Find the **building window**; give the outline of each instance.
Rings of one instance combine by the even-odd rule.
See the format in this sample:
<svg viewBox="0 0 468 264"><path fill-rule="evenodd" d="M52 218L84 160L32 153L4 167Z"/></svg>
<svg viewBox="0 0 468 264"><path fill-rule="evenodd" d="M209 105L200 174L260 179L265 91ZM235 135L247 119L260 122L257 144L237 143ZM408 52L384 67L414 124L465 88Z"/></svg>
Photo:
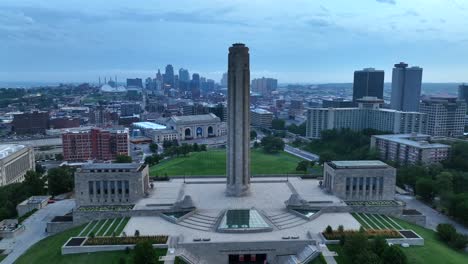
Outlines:
<svg viewBox="0 0 468 264"><path fill-rule="evenodd" d="M355 191L356 191L357 179L358 178L353 177L353 183L352 190Z"/></svg>
<svg viewBox="0 0 468 264"><path fill-rule="evenodd" d="M115 181L110 181L111 191L112 196L114 193L115 195Z"/></svg>
<svg viewBox="0 0 468 264"><path fill-rule="evenodd" d="M118 194L122 194L122 181L117 181L117 184Z"/></svg>
<svg viewBox="0 0 468 264"><path fill-rule="evenodd" d="M89 193L90 195L94 195L94 181L90 181L88 182L89 186Z"/></svg>
<svg viewBox="0 0 468 264"><path fill-rule="evenodd" d="M96 181L96 192L99 196L101 193L101 182L100 181Z"/></svg>
<svg viewBox="0 0 468 264"><path fill-rule="evenodd" d="M107 195L108 193L108 181L103 181L103 186L104 194Z"/></svg>
<svg viewBox="0 0 468 264"><path fill-rule="evenodd" d="M127 194L128 196L129 192L129 181L124 181L125 185L125 194Z"/></svg>
<svg viewBox="0 0 468 264"><path fill-rule="evenodd" d="M346 192L349 192L351 183L351 180L348 176L346 179Z"/></svg>
<svg viewBox="0 0 468 264"><path fill-rule="evenodd" d="M366 191L369 191L370 189L370 179L368 176L366 179Z"/></svg>

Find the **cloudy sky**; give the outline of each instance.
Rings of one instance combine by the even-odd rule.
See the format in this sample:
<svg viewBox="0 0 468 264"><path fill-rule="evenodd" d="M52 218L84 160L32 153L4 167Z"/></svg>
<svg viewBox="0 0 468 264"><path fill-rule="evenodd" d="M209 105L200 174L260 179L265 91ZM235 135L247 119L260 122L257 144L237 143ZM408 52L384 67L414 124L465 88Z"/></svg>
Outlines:
<svg viewBox="0 0 468 264"><path fill-rule="evenodd" d="M98 76L118 76L118 78L154 76L155 71L170 63L177 69L183 67L218 81L227 66L227 50L229 45L236 42L246 43L250 48L252 77L269 76L278 78L280 82L351 82L354 69L373 67L386 70L385 81L391 81L391 68L394 63L404 61L424 68L423 82L455 82L468 81L468 0L290 0L286 1L266 0L212 0L208 1L196 0L159 1L153 0L46 0L0 0L0 81L97 81Z"/></svg>

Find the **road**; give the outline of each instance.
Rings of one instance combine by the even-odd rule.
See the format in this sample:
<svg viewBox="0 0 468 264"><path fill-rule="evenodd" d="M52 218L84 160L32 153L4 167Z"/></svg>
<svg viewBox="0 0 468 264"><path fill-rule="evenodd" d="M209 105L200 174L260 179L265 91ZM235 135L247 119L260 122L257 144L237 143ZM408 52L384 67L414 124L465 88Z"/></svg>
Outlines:
<svg viewBox="0 0 468 264"><path fill-rule="evenodd" d="M310 161L317 161L319 160L319 156L315 154L293 147L289 145L285 145L284 151L301 158Z"/></svg>
<svg viewBox="0 0 468 264"><path fill-rule="evenodd" d="M41 240L49 235L45 232L46 224L54 217L63 215L71 211L75 206L75 201L71 198L66 200L58 201L43 208L36 212L23 222L25 229L23 233L12 239L4 239L0 241L0 249L2 249L9 253L7 257L0 264L11 264L29 248L40 240Z"/></svg>
<svg viewBox="0 0 468 264"><path fill-rule="evenodd" d="M415 209L422 213L422 214L426 215L426 227L433 230L436 230L437 225L441 223L448 223L452 224L456 228L458 232L468 235L468 228L467 228L435 210L429 206L409 195L398 195L397 193L396 198L399 200L406 202L407 205L406 208L411 209Z"/></svg>

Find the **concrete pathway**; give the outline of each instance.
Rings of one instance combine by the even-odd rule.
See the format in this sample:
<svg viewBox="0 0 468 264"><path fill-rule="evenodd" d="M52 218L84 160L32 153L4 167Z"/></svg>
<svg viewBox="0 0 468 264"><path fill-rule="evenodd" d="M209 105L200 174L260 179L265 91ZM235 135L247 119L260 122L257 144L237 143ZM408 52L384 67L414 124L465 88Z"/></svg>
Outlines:
<svg viewBox="0 0 468 264"><path fill-rule="evenodd" d="M323 256L324 256L324 258L327 263L328 264L337 264L336 260L335 260L334 256L337 256L336 252L331 252L327 247L325 244L320 244L320 248Z"/></svg>
<svg viewBox="0 0 468 264"><path fill-rule="evenodd" d="M396 199L406 202L407 205L406 208L411 209L415 209L422 213L422 214L426 215L426 227L433 230L436 230L437 225L441 223L448 223L452 224L456 228L459 233L468 234L468 228L456 222L450 218L445 215L440 213L434 209L429 206L418 200L414 196L406 195L396 195Z"/></svg>
<svg viewBox="0 0 468 264"><path fill-rule="evenodd" d="M319 156L315 154L293 147L289 145L285 145L284 151L291 154L306 160L309 161L317 161L319 160Z"/></svg>
<svg viewBox="0 0 468 264"><path fill-rule="evenodd" d="M49 235L45 232L46 224L54 217L63 215L71 211L75 206L75 201L71 199L66 200L57 201L36 212L23 222L25 229L23 233L12 239L4 239L0 241L0 249L2 249L9 253L7 257L0 264L11 264L28 249L37 242L48 236Z"/></svg>

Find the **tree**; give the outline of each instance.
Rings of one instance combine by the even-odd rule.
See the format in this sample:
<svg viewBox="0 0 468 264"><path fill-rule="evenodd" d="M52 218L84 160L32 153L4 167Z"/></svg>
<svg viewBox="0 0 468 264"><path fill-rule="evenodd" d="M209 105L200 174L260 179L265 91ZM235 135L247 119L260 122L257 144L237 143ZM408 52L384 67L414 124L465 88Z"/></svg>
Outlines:
<svg viewBox="0 0 468 264"><path fill-rule="evenodd" d="M132 158L130 156L123 154L121 154L116 156L115 163L132 163Z"/></svg>
<svg viewBox="0 0 468 264"><path fill-rule="evenodd" d="M317 161L311 160L310 162L310 166L313 167L315 166L316 162Z"/></svg>
<svg viewBox="0 0 468 264"><path fill-rule="evenodd" d="M34 171L27 171L24 177L23 185L27 188L28 188L28 192L32 195L41 195L45 193L45 188L44 190L45 185L45 181L42 177L42 175Z"/></svg>
<svg viewBox="0 0 468 264"><path fill-rule="evenodd" d="M364 250L360 252L353 258L351 258L355 264L382 264L382 262L379 256L373 252L368 250Z"/></svg>
<svg viewBox="0 0 468 264"><path fill-rule="evenodd" d="M74 187L74 171L71 167L61 166L63 167L53 168L49 170L47 175L48 189L49 194L54 195L54 196L60 194L66 193L72 191Z"/></svg>
<svg viewBox="0 0 468 264"><path fill-rule="evenodd" d="M36 163L35 166L35 171L40 174L43 175L46 171L45 167L38 163Z"/></svg>
<svg viewBox="0 0 468 264"><path fill-rule="evenodd" d="M376 236L371 243L371 247L372 251L380 257L382 257L382 256L384 252L388 247L388 245L386 241L383 237L379 236Z"/></svg>
<svg viewBox="0 0 468 264"><path fill-rule="evenodd" d="M349 258L350 259L355 259L360 252L367 249L368 247L368 241L367 237L364 232L357 232L359 233L352 234L347 236L344 244L343 249L345 253Z"/></svg>
<svg viewBox="0 0 468 264"><path fill-rule="evenodd" d="M438 224L436 228L438 238L443 241L446 242L448 242L454 239L457 233L456 230L452 224Z"/></svg>
<svg viewBox="0 0 468 264"><path fill-rule="evenodd" d="M436 176L435 185L437 194L442 195L451 194L453 191L453 175L449 172L444 171L446 172L442 172Z"/></svg>
<svg viewBox="0 0 468 264"><path fill-rule="evenodd" d="M133 259L135 264L155 264L157 260L155 251L154 250L151 243L147 241L143 242L138 242L135 246Z"/></svg>
<svg viewBox="0 0 468 264"><path fill-rule="evenodd" d="M152 166L154 165L154 161L152 156L149 156L145 157L145 161L144 159L145 164L150 165L148 166Z"/></svg>
<svg viewBox="0 0 468 264"><path fill-rule="evenodd" d="M261 144L265 152L270 153L276 153L280 151L284 150L285 143L284 142L281 138L272 136L268 136L263 138L262 137Z"/></svg>
<svg viewBox="0 0 468 264"><path fill-rule="evenodd" d="M178 147L180 154L183 154L181 155L186 156L192 149L192 148L189 144L185 143L184 143L180 146L182 147Z"/></svg>
<svg viewBox="0 0 468 264"><path fill-rule="evenodd" d="M200 147L200 151L207 151L207 145L205 144L201 144Z"/></svg>
<svg viewBox="0 0 468 264"><path fill-rule="evenodd" d="M253 145L253 148L256 149L261 146L260 145L258 142L258 141L255 141Z"/></svg>
<svg viewBox="0 0 468 264"><path fill-rule="evenodd" d="M338 231L339 233L343 233L344 231L344 226L343 225L339 225L338 227Z"/></svg>
<svg viewBox="0 0 468 264"><path fill-rule="evenodd" d="M333 232L333 228L329 225L328 225L325 230L325 233L328 234L332 234Z"/></svg>
<svg viewBox="0 0 468 264"><path fill-rule="evenodd" d="M158 149L158 145L155 143L150 143L149 148L152 153L157 153Z"/></svg>
<svg viewBox="0 0 468 264"><path fill-rule="evenodd" d="M434 196L434 183L432 179L428 179L422 178L423 179L418 179L416 183L416 194L418 195L424 200L429 202L432 201L432 200Z"/></svg>
<svg viewBox="0 0 468 264"><path fill-rule="evenodd" d="M306 172L308 167L309 163L308 161L301 161L299 162L298 163L296 169L296 171L301 171Z"/></svg>
<svg viewBox="0 0 468 264"><path fill-rule="evenodd" d="M200 150L200 148L198 144L196 143L195 142L192 146L192 151L195 152L199 152Z"/></svg>
<svg viewBox="0 0 468 264"><path fill-rule="evenodd" d="M467 237L466 236L462 234L456 233L452 240L450 241L449 242L449 246L450 246L458 250L461 250L466 248L468 241Z"/></svg>
<svg viewBox="0 0 468 264"><path fill-rule="evenodd" d="M279 119L273 119L272 122L272 129L279 130L284 130L285 128L285 120Z"/></svg>
<svg viewBox="0 0 468 264"><path fill-rule="evenodd" d="M57 154L55 154L55 160L60 161L62 161L64 158L63 154L59 153Z"/></svg>
<svg viewBox="0 0 468 264"><path fill-rule="evenodd" d="M257 137L257 132L255 130L251 130L250 133L250 140L256 139Z"/></svg>
<svg viewBox="0 0 468 264"><path fill-rule="evenodd" d="M323 163L328 162L334 160L336 158L334 153L329 151L325 151L321 153L320 152L319 163L321 164L325 164Z"/></svg>
<svg viewBox="0 0 468 264"><path fill-rule="evenodd" d="M393 246L388 246L383 253L381 257L383 261L384 264L407 264L408 262L407 258L403 251L397 246L395 245L391 245Z"/></svg>

